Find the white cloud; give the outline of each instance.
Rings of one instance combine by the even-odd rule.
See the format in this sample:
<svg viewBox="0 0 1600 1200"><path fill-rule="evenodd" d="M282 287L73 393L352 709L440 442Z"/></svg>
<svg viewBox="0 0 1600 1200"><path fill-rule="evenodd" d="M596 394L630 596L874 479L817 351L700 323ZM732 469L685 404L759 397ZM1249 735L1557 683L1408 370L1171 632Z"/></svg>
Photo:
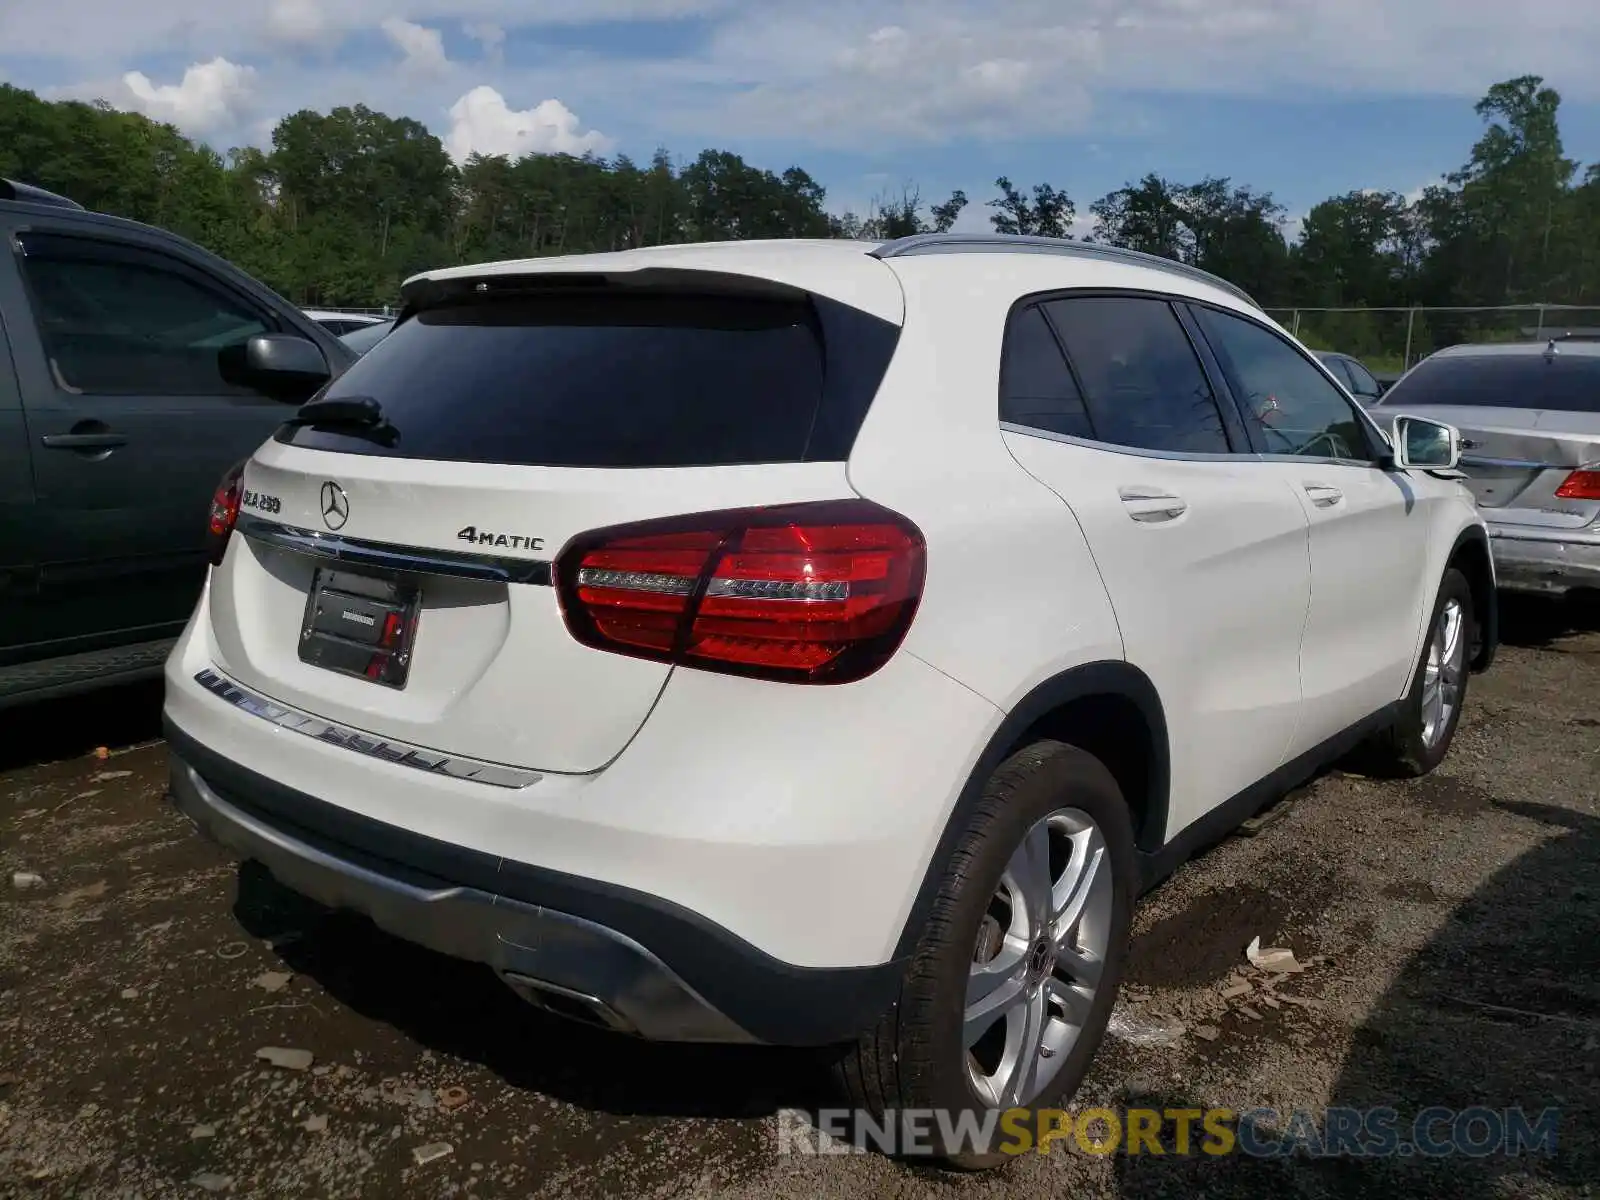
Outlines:
<svg viewBox="0 0 1600 1200"><path fill-rule="evenodd" d="M506 30L500 25L490 22L469 23L463 24L462 31L467 37L479 43L485 59L496 64L502 61Z"/></svg>
<svg viewBox="0 0 1600 1200"><path fill-rule="evenodd" d="M1600 15L1592 0L1549 0L1519 8L1493 0L1131 0L815 0L792 6L724 0L271 0L252 6L209 0L78 0L50 5L0 2L0 66L26 67L31 79L112 80L150 55L187 55L178 61L252 63L258 67L257 106L263 114L360 100L378 109L421 117L450 105L466 83L446 55L439 29L459 30L479 46L459 55L481 65L476 80L503 95L553 96L612 130L688 146L758 138L854 149L962 140L995 146L1092 129L1097 140L1127 133L1138 117L1122 92L1241 96L1274 106L1332 95L1446 95L1469 102L1496 80L1535 69L1570 100L1600 100ZM587 50L546 48L536 69L518 67L516 47L536 41L542 27L688 16L703 18L708 37L691 48L655 54L610 54L596 38ZM382 28L412 67L403 72L354 54L345 34ZM590 136L556 115L538 122L556 140ZM316 51L340 46L338 63Z"/></svg>
<svg viewBox="0 0 1600 1200"><path fill-rule="evenodd" d="M324 10L316 0L274 0L267 12L267 33L273 41L288 46L313 45L325 35L328 24Z"/></svg>
<svg viewBox="0 0 1600 1200"><path fill-rule="evenodd" d="M581 130L578 116L557 99L547 99L527 110L513 110L498 90L482 84L465 94L448 110L452 125L444 139L445 148L459 162L472 153L518 157L531 153L562 153L578 155L591 151L600 152L609 148L611 140L595 130Z"/></svg>
<svg viewBox="0 0 1600 1200"><path fill-rule="evenodd" d="M404 56L402 68L422 75L440 75L452 65L445 52L440 31L396 17L391 17L381 21L380 28L393 44Z"/></svg>
<svg viewBox="0 0 1600 1200"><path fill-rule="evenodd" d="M254 88L256 70L219 57L208 62L191 65L177 84L156 84L142 72L130 71L121 78L121 92L107 97L113 104L174 125L186 133L198 136L235 125L249 108Z"/></svg>
<svg viewBox="0 0 1600 1200"><path fill-rule="evenodd" d="M1419 185L1403 193L1405 202L1409 205L1415 205L1422 200L1428 188L1445 185L1445 180L1443 176Z"/></svg>
<svg viewBox="0 0 1600 1200"><path fill-rule="evenodd" d="M1419 184L1412 188L1398 193L1406 205L1414 205L1422 200L1428 188L1445 184L1445 178L1441 176L1435 179ZM1356 190L1363 196L1376 196L1394 193L1399 189L1385 188L1364 187Z"/></svg>
<svg viewBox="0 0 1600 1200"><path fill-rule="evenodd" d="M1101 93L1138 91L1245 96L1276 104L1334 94L1434 94L1476 99L1490 82L1535 68L1572 99L1600 96L1600 19L1591 0L1548 0L1535 8L1511 9L1490 0L1346 0L1138 0L816 0L784 12L751 5L719 26L709 52L691 63L670 66L683 102L667 112L677 129L795 137L840 147L890 140L1018 139L1067 133L1125 120L1120 103L1094 103ZM699 100L692 90L709 82L733 92Z"/></svg>
<svg viewBox="0 0 1600 1200"><path fill-rule="evenodd" d="M739 7L738 0L267 0L266 4L227 0L69 0L51 5L0 0L0 56L11 54L75 62L81 68L111 60L187 50L240 56L259 51L265 36L288 43L314 43L320 36L336 41L345 34L373 29L386 17L433 23L493 22L505 27L587 24L712 14Z"/></svg>
<svg viewBox="0 0 1600 1200"><path fill-rule="evenodd" d="M737 20L719 32L704 66L708 77L726 83L735 93L688 105L671 116L684 130L714 127L736 134L800 137L836 145L869 145L884 139L933 142L965 135L1008 139L1075 128L1092 109L1086 82L1096 76L1100 37L1094 29L1007 24L971 13L960 20L949 14L957 5L935 0L926 14L921 6L901 10L894 24L872 19L870 12L826 5Z"/></svg>

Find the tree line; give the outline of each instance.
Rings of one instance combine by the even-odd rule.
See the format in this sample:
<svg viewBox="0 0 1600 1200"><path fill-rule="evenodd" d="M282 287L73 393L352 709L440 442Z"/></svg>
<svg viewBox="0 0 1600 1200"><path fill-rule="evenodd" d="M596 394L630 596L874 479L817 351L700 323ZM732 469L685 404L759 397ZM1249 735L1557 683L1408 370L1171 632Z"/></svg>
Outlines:
<svg viewBox="0 0 1600 1200"><path fill-rule="evenodd" d="M0 84L0 174L64 193L86 206L169 228L228 258L298 303L349 307L391 303L402 280L417 270L463 262L625 248L685 241L780 237L886 238L950 228L970 202L962 191L928 204L913 184L878 199L863 214L829 214L824 186L798 165L776 174L726 150L709 149L684 162L659 149L646 163L621 155L472 156L458 166L422 123L356 106L286 115L273 130L270 149L244 147L223 154L164 125L99 102L45 101L28 91ZM1483 306L1539 302L1600 305L1600 163L1581 168L1564 154L1559 125L1560 96L1535 75L1496 83L1475 106L1485 128L1462 166L1416 198L1364 189L1329 198L1310 210L1293 240L1285 236L1288 213L1271 193L1218 176L1186 183L1151 173L1087 204L1089 238L1195 264L1242 285L1267 306ZM985 206L997 231L1067 238L1081 212L1066 190L1045 182L1019 186L1002 176ZM1388 347L1392 331L1354 319L1325 318L1320 340Z"/></svg>

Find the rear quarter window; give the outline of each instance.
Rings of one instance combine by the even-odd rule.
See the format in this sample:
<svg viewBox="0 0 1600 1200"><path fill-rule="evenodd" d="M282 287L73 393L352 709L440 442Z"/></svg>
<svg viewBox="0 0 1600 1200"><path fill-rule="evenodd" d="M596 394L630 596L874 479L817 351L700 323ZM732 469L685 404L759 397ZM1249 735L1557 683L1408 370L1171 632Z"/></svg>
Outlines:
<svg viewBox="0 0 1600 1200"><path fill-rule="evenodd" d="M577 467L679 467L845 459L894 349L898 327L846 306L822 300L611 292L499 299L424 310L398 324L324 392L328 397L369 396L377 399L394 432L387 445L327 428L301 427L278 434L291 444L344 452L451 461Z"/></svg>
<svg viewBox="0 0 1600 1200"><path fill-rule="evenodd" d="M1426 359L1381 397L1375 408L1394 408L1431 405L1509 407L1581 412L1600 412L1600 356L1556 353L1553 357L1541 354L1460 356Z"/></svg>

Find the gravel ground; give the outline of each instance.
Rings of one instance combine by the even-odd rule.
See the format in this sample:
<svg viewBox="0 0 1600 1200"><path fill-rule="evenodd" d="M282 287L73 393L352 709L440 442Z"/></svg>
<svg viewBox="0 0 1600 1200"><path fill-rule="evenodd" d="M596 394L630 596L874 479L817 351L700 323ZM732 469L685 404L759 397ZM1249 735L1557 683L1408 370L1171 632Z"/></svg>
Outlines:
<svg viewBox="0 0 1600 1200"><path fill-rule="evenodd" d="M1053 1154L1025 1156L999 1174L968 1176L867 1155L778 1156L778 1110L830 1103L815 1057L791 1052L654 1047L560 1023L525 1007L485 971L400 944L358 920L318 912L207 846L165 804L158 688L132 689L0 715L0 1195L159 1196L171 1195L668 1197L1173 1196L1591 1197L1600 1194L1600 647L1600 613L1515 608L1495 671L1475 680L1451 757L1433 777L1401 786L1332 772L1288 799L1255 836L1233 838L1187 866L1142 905L1118 1028L1180 1022L1184 1033L1168 1046L1109 1040L1077 1102L1292 1109L1342 1105L1562 1108L1556 1156L1371 1161ZM1244 956L1254 936L1311 964L1270 989ZM259 1059L267 1047L310 1053L310 1066ZM15 871L42 877L18 888Z"/></svg>

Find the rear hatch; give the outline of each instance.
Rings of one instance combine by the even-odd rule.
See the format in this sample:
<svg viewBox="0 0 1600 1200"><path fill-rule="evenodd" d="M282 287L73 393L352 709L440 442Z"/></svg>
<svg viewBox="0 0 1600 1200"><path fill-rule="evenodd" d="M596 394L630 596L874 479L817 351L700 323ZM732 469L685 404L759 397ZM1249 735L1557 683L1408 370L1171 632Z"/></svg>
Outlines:
<svg viewBox="0 0 1600 1200"><path fill-rule="evenodd" d="M1455 425L1463 436L1462 469L1481 509L1496 523L1559 531L1584 529L1600 518L1600 500L1588 498L1589 487L1566 487L1581 494L1575 497L1558 495L1575 471L1600 466L1600 355L1578 346L1544 354L1531 347L1526 351L1447 356L1426 360L1400 382L1370 412L1380 420L1404 411Z"/></svg>
<svg viewBox="0 0 1600 1200"><path fill-rule="evenodd" d="M568 631L550 565L570 539L598 528L679 514L851 497L844 460L894 349L901 312L898 285L885 266L864 254L829 250L848 301L763 276L635 267L629 255L603 256L604 271L464 274L408 286L410 306L391 333L317 398L378 405L382 421L364 427L328 422L282 429L246 466L238 526L212 582L211 617L219 670L269 698L373 735L450 755L553 772L596 771L619 753L646 718L673 668L664 663L590 648Z"/></svg>

